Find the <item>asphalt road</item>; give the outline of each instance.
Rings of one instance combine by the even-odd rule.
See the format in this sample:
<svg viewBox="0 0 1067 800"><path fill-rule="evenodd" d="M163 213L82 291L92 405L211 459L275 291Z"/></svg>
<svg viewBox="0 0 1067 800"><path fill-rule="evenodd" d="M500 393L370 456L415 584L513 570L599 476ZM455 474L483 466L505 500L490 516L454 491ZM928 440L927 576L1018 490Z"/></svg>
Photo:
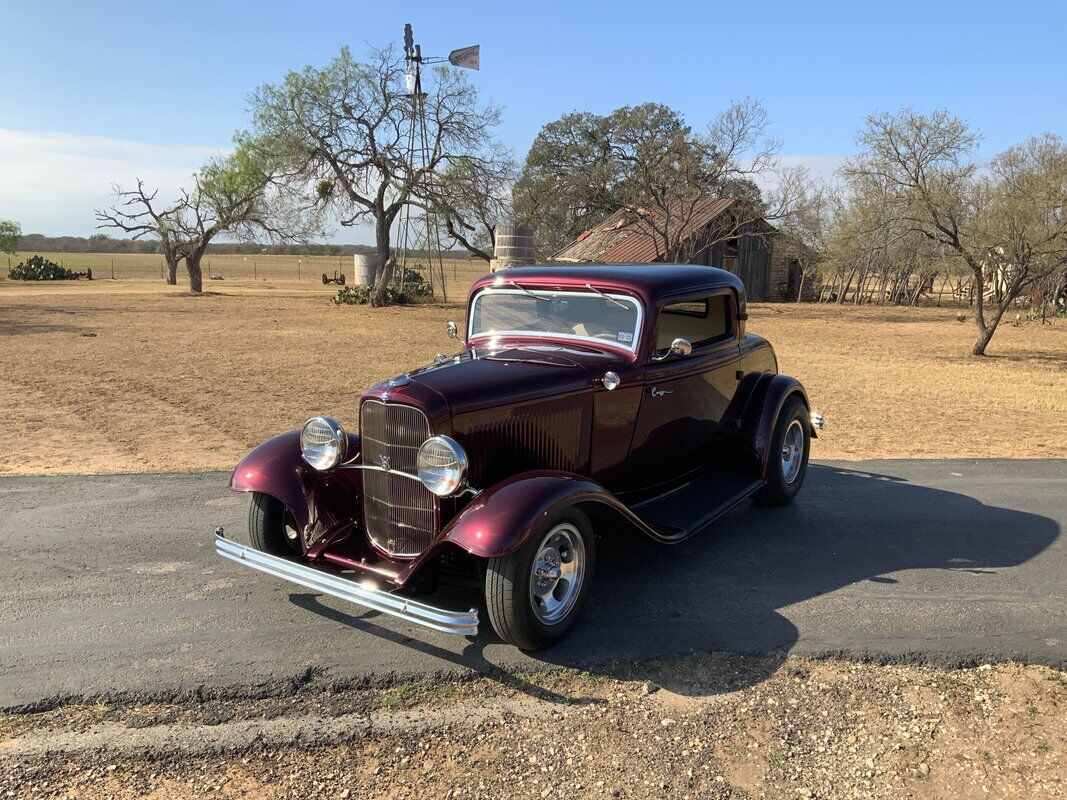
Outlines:
<svg viewBox="0 0 1067 800"><path fill-rule="evenodd" d="M483 614L482 633L475 641L436 633L314 594L224 561L214 554L212 531L221 523L232 533L245 530L246 498L229 494L223 473L0 479L0 707L44 707L57 701L89 698L148 699L285 694L304 684L342 686L389 677L473 670L507 676L550 664L610 671L620 664L695 651L730 650L771 654L766 669L771 672L786 653L959 663L1013 659L1067 666L1067 549L1061 534L1067 522L1067 461L968 460L825 463L812 466L800 498L790 507L769 510L744 503L695 540L671 548L608 532L601 545L596 580L581 622L562 645L531 657L500 643Z"/></svg>

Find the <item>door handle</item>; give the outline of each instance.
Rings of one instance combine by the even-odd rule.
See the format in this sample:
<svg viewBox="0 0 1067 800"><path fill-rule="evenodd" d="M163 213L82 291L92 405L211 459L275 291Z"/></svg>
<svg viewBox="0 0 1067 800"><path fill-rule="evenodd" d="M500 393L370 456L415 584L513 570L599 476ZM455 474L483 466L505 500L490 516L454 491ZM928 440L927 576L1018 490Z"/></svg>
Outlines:
<svg viewBox="0 0 1067 800"><path fill-rule="evenodd" d="M649 388L649 394L653 397L661 397L673 393L673 390L662 390L654 386Z"/></svg>

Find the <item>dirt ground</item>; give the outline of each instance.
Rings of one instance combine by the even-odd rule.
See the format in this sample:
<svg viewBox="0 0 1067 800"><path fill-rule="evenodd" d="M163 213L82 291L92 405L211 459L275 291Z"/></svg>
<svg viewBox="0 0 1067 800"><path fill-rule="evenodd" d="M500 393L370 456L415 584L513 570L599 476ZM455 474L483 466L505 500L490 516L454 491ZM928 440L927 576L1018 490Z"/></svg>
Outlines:
<svg viewBox="0 0 1067 800"><path fill-rule="evenodd" d="M458 682L442 680L277 699L127 707L102 704L67 707L37 714L0 716L0 796L23 798L458 798L951 798L1058 798L1066 796L1067 674L1046 668L1003 665L958 670L790 659L767 676L769 658L713 654L654 665L624 667L613 673L509 675Z"/></svg>
<svg viewBox="0 0 1067 800"><path fill-rule="evenodd" d="M330 289L290 283L228 282L208 296L196 297L146 281L28 284L0 280L0 421L6 440L0 455L0 475L229 469L253 445L277 432L299 427L311 414L328 413L353 426L358 395L369 384L427 362L434 354L455 349L444 333L445 321L463 318L461 305L376 309L329 304ZM865 308L783 304L754 304L748 328L768 337L778 352L781 370L805 382L815 407L825 414L829 425L814 447L815 458L842 459L909 457L1047 457L1067 455L1067 323L1004 325L993 340L990 359L966 356L975 334L973 324L957 322L955 309Z"/></svg>

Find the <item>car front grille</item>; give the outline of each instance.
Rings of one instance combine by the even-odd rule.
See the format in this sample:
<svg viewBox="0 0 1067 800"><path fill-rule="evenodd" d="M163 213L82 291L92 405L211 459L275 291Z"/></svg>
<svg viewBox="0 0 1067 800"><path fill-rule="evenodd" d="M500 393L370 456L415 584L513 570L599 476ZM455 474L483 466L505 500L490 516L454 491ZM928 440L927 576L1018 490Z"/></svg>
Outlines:
<svg viewBox="0 0 1067 800"><path fill-rule="evenodd" d="M368 536L375 546L393 556L417 556L431 544L436 532L436 497L418 480L374 470L363 470L363 500L365 524ZM429 421L422 411L414 407L368 400L361 405L361 445L362 461L364 465L386 466L390 469L411 474L417 474L417 454L420 446L430 435Z"/></svg>

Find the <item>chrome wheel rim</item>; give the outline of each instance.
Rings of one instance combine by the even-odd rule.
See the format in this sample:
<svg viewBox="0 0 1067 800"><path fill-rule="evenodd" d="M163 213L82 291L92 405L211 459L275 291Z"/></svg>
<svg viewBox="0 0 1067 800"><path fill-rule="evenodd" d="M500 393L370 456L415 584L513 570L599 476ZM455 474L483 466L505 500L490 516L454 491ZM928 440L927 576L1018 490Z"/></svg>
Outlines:
<svg viewBox="0 0 1067 800"><path fill-rule="evenodd" d="M586 557L584 541L578 529L572 523L561 523L547 533L538 547L531 569L530 580L530 601L533 612L538 620L547 625L557 624L566 617L574 607L580 594L586 571Z"/></svg>
<svg viewBox="0 0 1067 800"><path fill-rule="evenodd" d="M783 441L781 456L781 468L784 481L789 484L793 483L798 477L803 460L804 446L804 433L802 425L799 420L794 419L787 428Z"/></svg>

